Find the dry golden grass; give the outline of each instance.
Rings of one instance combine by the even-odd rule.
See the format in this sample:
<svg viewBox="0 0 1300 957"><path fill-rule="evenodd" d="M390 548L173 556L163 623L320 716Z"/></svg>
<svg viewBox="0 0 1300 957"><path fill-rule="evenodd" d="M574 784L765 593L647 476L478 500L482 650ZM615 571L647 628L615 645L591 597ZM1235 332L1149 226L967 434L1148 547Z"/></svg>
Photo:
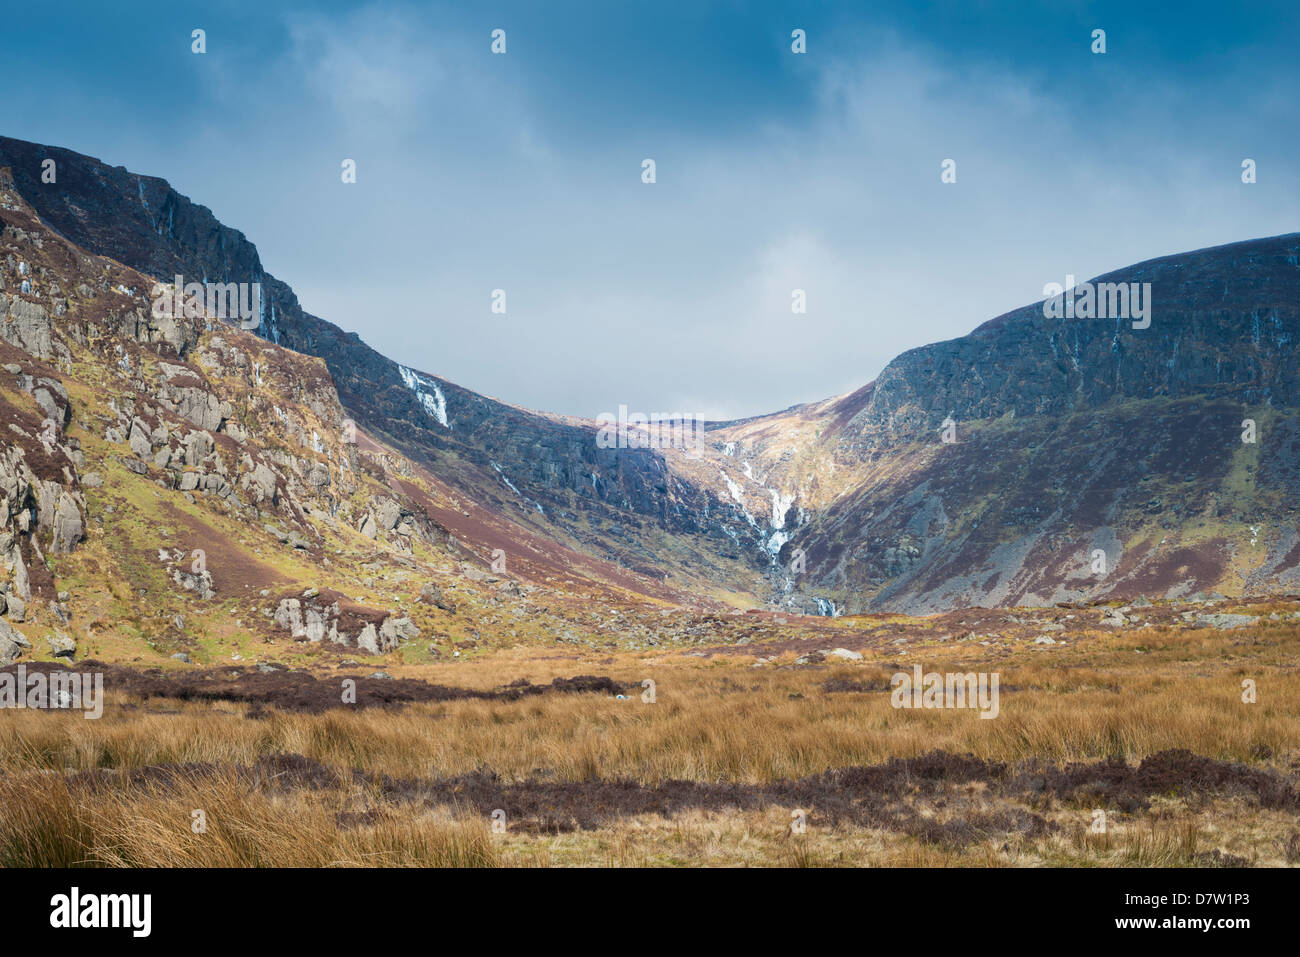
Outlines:
<svg viewBox="0 0 1300 957"><path fill-rule="evenodd" d="M486 822L471 819L455 820L429 815L381 818L363 827L340 827L330 805L343 795L268 794L229 774L185 780L171 787L148 784L131 787L111 786L90 793L57 774L27 776L0 781L0 864L10 867L53 866L189 867L490 866L500 862ZM204 811L203 831L196 833L194 810Z"/></svg>
<svg viewBox="0 0 1300 957"><path fill-rule="evenodd" d="M374 770L398 777L460 774L485 766L508 778L522 778L541 768L567 781L626 776L650 785L668 779L758 783L941 750L1012 762L1031 757L1058 762L1120 757L1132 761L1162 750L1182 748L1223 760L1258 762L1260 755L1294 755L1300 737L1300 673L1285 665L1199 662L1151 667L1155 655L1135 656L1105 668L1029 653L998 662L951 659L938 649L924 660L927 670L997 670L1002 677L1001 714L991 721L961 710L894 710L885 692L825 693L821 685L830 678L881 683L895 670L870 660L823 669L752 667L744 657L711 663L673 656L650 666L627 656L603 667L571 659L531 663L489 662L430 680L489 688L522 675L537 681L594 669L631 683L650 676L657 681L657 703L592 695L548 695L511 702L473 700L413 705L399 711L338 709L318 715L274 712L266 719L247 720L241 704L152 701L126 711L111 697L103 720L89 721L68 712L10 711L0 723L0 771L118 768L193 762L251 764L267 753L299 753L333 766ZM1252 676L1260 688L1257 704L1242 703L1240 678ZM1169 637L1172 651L1189 640ZM1294 636L1288 650L1300 652Z"/></svg>
<svg viewBox="0 0 1300 957"><path fill-rule="evenodd" d="M1118 757L1130 762L1169 748L1293 773L1300 733L1299 629L1275 625L1252 635L1149 629L1140 636L1095 633L1052 649L935 646L908 650L927 670L998 671L1003 685L1000 717L984 721L971 711L898 711L883 691L827 693L822 683L838 677L879 687L900 664L897 648L827 668L789 667L793 654L756 669L750 656L705 660L681 656L590 658L503 653L471 663L392 670L444 684L489 688L523 676L537 683L580 673L602 673L630 683L654 677L658 701L554 693L511 702L474 700L317 714L275 712L251 720L239 704L111 700L98 722L65 712L8 711L0 722L0 862L10 865L239 866L385 864L626 866L674 864L883 865L1190 865L1214 849L1262 864L1293 864L1296 819L1227 801L1158 808L1119 822L1103 837L1086 832L1087 808L1035 808L1060 828L1046 836L979 842L957 849L927 844L905 834L843 826L789 835L789 807L729 813L689 811L668 819L651 816L566 834L490 833L481 817L410 804L394 807L359 786L318 791L266 791L233 774L197 778L177 787L102 787L91 794L67 783L68 772L196 763L246 769L267 754L298 753L332 768L424 780L489 769L511 782L542 774L559 782L628 778L649 786L671 779L761 784L941 750L1011 763L1032 759L1060 763ZM373 822L340 827L338 813L382 810ZM208 833L191 834L189 813L197 807L208 812ZM1241 680L1257 681L1259 702L1242 703ZM962 813L958 807L917 809L924 814Z"/></svg>

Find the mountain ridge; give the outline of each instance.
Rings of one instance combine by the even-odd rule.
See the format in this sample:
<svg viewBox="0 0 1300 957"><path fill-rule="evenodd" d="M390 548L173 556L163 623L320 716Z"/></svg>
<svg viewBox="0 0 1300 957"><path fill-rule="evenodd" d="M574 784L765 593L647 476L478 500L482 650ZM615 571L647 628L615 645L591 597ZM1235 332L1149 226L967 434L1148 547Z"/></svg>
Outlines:
<svg viewBox="0 0 1300 957"><path fill-rule="evenodd" d="M1293 344L1300 336L1300 234L1292 233L1161 256L1099 275L1089 282L1149 283L1154 307L1146 330L1094 319L1050 320L1039 301L1002 313L961 337L906 350L859 390L763 415L707 424L705 447L691 451L598 448L592 422L534 411L480 395L440 376L402 366L339 327L303 311L291 287L265 272L253 243L156 177L144 177L65 150L0 137L0 164L15 169L15 185L52 227L79 244L168 282L173 274L264 282L266 293L259 336L324 361L344 406L362 427L526 527L608 560L676 577L680 586L719 587L781 607L808 609L939 608L946 602L1071 599L1113 592L1115 580L1054 589L1024 572L1024 560L996 559L972 546L985 536L936 534L934 517L983 507L975 491L987 485L967 468L1006 469L1006 452L1048 422L1090 415L1130 432L1096 437L1096 448L1126 444L1147 420L1118 411L1127 402L1145 403L1171 429L1170 401L1191 421L1212 402L1222 423L1232 418L1223 402L1283 411L1267 458L1270 495L1293 492L1291 436L1300 372ZM1063 541L1084 517L1103 528L1134 505L1114 499L1100 512L1038 490L1064 525L1033 530L1034 541ZM1206 586L1249 577L1232 558L1214 562ZM1133 447L1128 454L1148 464L1127 482L1150 481L1150 470L1171 467ZM39 183L40 161L49 155L60 164L58 187ZM1289 523L1290 514L1256 497L1249 505ZM1227 462L1235 455L1226 426L1214 452ZM945 421L963 438L951 447L937 438ZM907 501L931 515L929 523L899 510ZM797 550L807 559L807 574L789 572ZM1144 526L1130 515L1123 535L1142 536ZM967 440L1001 435L1001 450ZM1210 470L1203 481L1227 481L1227 472ZM1003 435L998 424L1008 415L1017 425ZM1271 573L1286 576L1289 566L1274 560ZM948 569L942 579L922 580L939 567ZM1023 513L1042 516L1042 507L1025 504ZM967 452L978 462L962 463L951 456ZM1290 541L1283 526L1274 545Z"/></svg>

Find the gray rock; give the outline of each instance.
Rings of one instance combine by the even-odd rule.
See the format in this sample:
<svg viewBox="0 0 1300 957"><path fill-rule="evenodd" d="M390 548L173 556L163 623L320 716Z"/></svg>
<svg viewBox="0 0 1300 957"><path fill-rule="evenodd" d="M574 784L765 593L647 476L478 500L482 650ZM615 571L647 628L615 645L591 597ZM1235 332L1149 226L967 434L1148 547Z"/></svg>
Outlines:
<svg viewBox="0 0 1300 957"><path fill-rule="evenodd" d="M394 646L401 640L411 640L419 638L421 633L418 628L409 617L398 617L390 616L383 621L380 630L380 636L385 646L390 647Z"/></svg>
<svg viewBox="0 0 1300 957"><path fill-rule="evenodd" d="M375 519L380 529L384 531L391 531L397 524L401 516L401 509L397 502L389 499L381 503L375 513Z"/></svg>
<svg viewBox="0 0 1300 957"><path fill-rule="evenodd" d="M53 540L52 551L57 554L70 552L85 535L80 511L77 502L66 490L59 495L53 522Z"/></svg>
<svg viewBox="0 0 1300 957"><path fill-rule="evenodd" d="M434 583L428 581L420 588L419 601L427 604L431 604L443 610L455 612L455 605L446 598L441 587Z"/></svg>
<svg viewBox="0 0 1300 957"><path fill-rule="evenodd" d="M159 388L158 401L163 405L201 429L213 432L219 431L223 422L233 414L233 408L229 403L223 402L213 395L198 387L165 385Z"/></svg>
<svg viewBox="0 0 1300 957"><path fill-rule="evenodd" d="M23 633L12 627L4 620L0 619L0 666L12 664L26 649L30 649L31 645Z"/></svg>
<svg viewBox="0 0 1300 957"><path fill-rule="evenodd" d="M1196 627L1210 627L1221 630L1233 629L1257 624L1260 620L1258 616L1253 616L1238 614L1215 613L1197 617L1195 623Z"/></svg>
<svg viewBox="0 0 1300 957"><path fill-rule="evenodd" d="M317 488L321 488L330 484L330 475L329 468L323 463L317 462L312 465L305 478L307 484Z"/></svg>
<svg viewBox="0 0 1300 957"><path fill-rule="evenodd" d="M49 359L53 353L53 342L51 325L48 313L44 307L21 298L11 299L0 293L0 338L41 359Z"/></svg>
<svg viewBox="0 0 1300 957"><path fill-rule="evenodd" d="M46 387L38 387L32 393L36 402L46 417L61 426L65 423L67 412L67 405L58 403L52 390Z"/></svg>
<svg viewBox="0 0 1300 957"><path fill-rule="evenodd" d="M277 625L282 629L291 631L291 637L305 636L306 632L303 624L301 604L298 599L291 598L281 600L274 615L274 619Z"/></svg>
<svg viewBox="0 0 1300 957"><path fill-rule="evenodd" d="M128 442L132 450L139 459L143 460L150 459L153 453L152 434L145 423L137 416L132 422Z"/></svg>
<svg viewBox="0 0 1300 957"><path fill-rule="evenodd" d="M186 435L183 445L183 459L185 466L196 467L213 451L213 438L208 432L200 430L191 432Z"/></svg>
<svg viewBox="0 0 1300 957"><path fill-rule="evenodd" d="M76 645L74 640L65 633L57 631L53 635L47 636L52 655L56 657L73 658L76 652Z"/></svg>
<svg viewBox="0 0 1300 957"><path fill-rule="evenodd" d="M172 659L180 661L184 663L193 663L191 658L186 652L179 652L171 656Z"/></svg>
<svg viewBox="0 0 1300 957"><path fill-rule="evenodd" d="M379 637L376 629L373 623L367 623L358 635L356 643L358 648L372 655L377 655L381 653L379 643Z"/></svg>
<svg viewBox="0 0 1300 957"><path fill-rule="evenodd" d="M324 609L314 604L308 604L304 610L305 635L310 642L317 643L328 637L331 642L338 642L337 622L338 606L334 604Z"/></svg>
<svg viewBox="0 0 1300 957"><path fill-rule="evenodd" d="M491 584L499 581L499 578L471 565L462 563L461 567L462 573L467 579L478 582L482 582Z"/></svg>
<svg viewBox="0 0 1300 957"><path fill-rule="evenodd" d="M1099 623L1103 626L1110 627L1122 627L1128 622L1123 614L1116 609L1112 608L1107 608L1103 613Z"/></svg>

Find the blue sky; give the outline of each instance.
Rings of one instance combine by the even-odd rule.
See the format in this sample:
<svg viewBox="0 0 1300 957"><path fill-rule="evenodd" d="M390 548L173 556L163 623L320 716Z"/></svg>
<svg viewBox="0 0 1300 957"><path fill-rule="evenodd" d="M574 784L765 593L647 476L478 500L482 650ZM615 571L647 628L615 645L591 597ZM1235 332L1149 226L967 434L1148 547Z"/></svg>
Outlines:
<svg viewBox="0 0 1300 957"><path fill-rule="evenodd" d="M258 244L266 268L295 287L304 306L399 360L517 404L584 416L618 408L701 411L718 418L753 414L848 391L870 380L901 350L963 334L990 317L1041 297L1043 285L1176 251L1300 229L1297 4L1123 3L565 3L173 3L46 3L8 10L0 43L7 107L0 133L68 147L167 180ZM206 29L208 53L190 53L190 31ZM358 183L340 183L342 159L357 160ZM808 313L790 313L793 288L807 290ZM1258 183L1241 184L1240 162L1257 160ZM507 30L507 54L490 53L490 32ZM790 53L792 29L807 31L808 53ZM494 288L507 290L507 314L489 312ZM1090 52L1092 29L1107 30L1107 53ZM656 160L658 182L641 183L642 159ZM940 183L940 163L956 160L957 183Z"/></svg>

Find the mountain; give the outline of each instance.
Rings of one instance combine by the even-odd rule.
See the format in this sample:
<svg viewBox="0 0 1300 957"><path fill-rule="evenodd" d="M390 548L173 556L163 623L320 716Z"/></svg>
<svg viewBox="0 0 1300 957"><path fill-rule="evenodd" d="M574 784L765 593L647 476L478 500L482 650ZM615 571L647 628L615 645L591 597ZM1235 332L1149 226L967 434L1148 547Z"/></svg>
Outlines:
<svg viewBox="0 0 1300 957"><path fill-rule="evenodd" d="M1300 235L1292 234L1155 259L1096 278L1090 285L1149 283L1150 326L1139 330L1130 319L1049 319L1041 302L995 318L965 337L909 351L890 363L875 382L839 400L723 430L772 481L798 492L811 517L787 547L803 547L809 576L820 589L860 608L852 596L869 593L871 607L922 612L969 604L1025 604L1146 595L1176 597L1209 587L1232 592L1295 588L1300 550L1296 504L1300 499L1300 438L1295 414L1300 392ZM942 442L945 420L956 442Z"/></svg>
<svg viewBox="0 0 1300 957"><path fill-rule="evenodd" d="M722 603L579 551L513 520L516 513L470 498L424 465L351 422L324 362L268 341L205 313L155 314L152 277L74 244L47 226L20 194L8 167L0 169L0 577L0 663L22 656L94 656L115 660L249 660L267 643L300 650L280 655L390 655L422 661L515 642L558 642L633 647L679 635L689 641L697 619L726 610Z"/></svg>
<svg viewBox="0 0 1300 957"><path fill-rule="evenodd" d="M80 356L111 300L120 332L185 372L144 384L151 407L185 387L208 393L176 409L227 402L237 414L208 429L218 447L234 421L254 446L277 408L296 407L298 439L314 430L330 467L350 458L377 464L380 485L359 496L315 499L350 534L373 530L383 496L392 495L402 516L428 522L430 542L443 537L483 567L496 549L532 572L535 588L554 588L557 577L627 600L707 607L762 605L823 614L872 610L926 612L967 605L1013 605L1295 588L1300 572L1296 505L1300 482L1296 342L1300 332L1300 236L1293 234L1175 255L1121 269L1092 281L1144 289L1150 320L1049 317L1038 302L991 320L964 337L907 351L855 393L737 422L710 423L698 449L602 448L597 422L534 412L461 388L445 377L394 363L339 327L303 311L291 287L266 272L252 243L165 183L70 151L0 137L0 166L10 169L5 216L6 339L21 351L45 347L34 309L54 316L49 354L56 362L67 348L74 370L118 355ZM152 286L180 274L190 281L262 283L263 296L253 335L228 325L160 326L147 309ZM282 372L280 402L249 381L227 394L196 358L233 345L251 364L258 353ZM344 435L350 418L360 434L355 449L323 437ZM65 252L47 261L17 231ZM20 260L36 270L32 292L21 292ZM57 183L41 182L46 158L57 162ZM42 513L45 531L60 507L58 499Z"/></svg>
<svg viewBox="0 0 1300 957"><path fill-rule="evenodd" d="M255 247L242 234L219 223L209 210L176 193L161 179L140 176L73 152L0 137L0 165L11 168L15 187L45 223L83 249L115 259L151 277L170 282L178 274L187 280L262 283L263 299L257 334L274 343L324 360L346 412L366 431L385 438L456 486L512 514L513 519L621 564L661 578L665 568L690 569L683 581L710 584L749 580L745 593L760 586L756 570L725 552L735 538L752 544L747 522L726 533L708 519L720 505L717 493L682 484L658 456L641 449L599 448L596 424L534 413L466 390L441 377L404 367L366 346L358 336L303 311L291 288L264 270ZM57 184L41 183L42 160L53 158L58 168ZM649 537L640 530L643 522L655 526Z"/></svg>

